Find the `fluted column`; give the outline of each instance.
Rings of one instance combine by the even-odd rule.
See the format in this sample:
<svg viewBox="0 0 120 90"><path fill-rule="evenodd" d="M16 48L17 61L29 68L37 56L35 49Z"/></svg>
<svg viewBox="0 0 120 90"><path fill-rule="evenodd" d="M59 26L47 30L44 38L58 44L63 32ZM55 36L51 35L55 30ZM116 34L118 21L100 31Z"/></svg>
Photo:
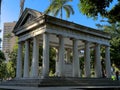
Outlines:
<svg viewBox="0 0 120 90"><path fill-rule="evenodd" d="M79 61L78 48L78 40L74 39L73 40L73 77L79 77L80 75L80 68Z"/></svg>
<svg viewBox="0 0 120 90"><path fill-rule="evenodd" d="M17 67L16 70L17 68L16 73L16 78L22 78L22 43L20 42L18 43L18 47L17 60Z"/></svg>
<svg viewBox="0 0 120 90"><path fill-rule="evenodd" d="M102 77L102 70L101 66L100 53L100 44L96 44L95 49L95 76L98 77Z"/></svg>
<svg viewBox="0 0 120 90"><path fill-rule="evenodd" d="M38 62L39 58L39 44L37 40L37 37L33 37L33 48L32 61L32 69L30 70L32 70L31 74L32 72L32 77L38 77L38 70L39 66L38 68L39 64Z"/></svg>
<svg viewBox="0 0 120 90"><path fill-rule="evenodd" d="M43 70L42 75L44 77L48 77L49 75L49 34L48 33L44 33L43 36L43 59L42 66Z"/></svg>
<svg viewBox="0 0 120 90"><path fill-rule="evenodd" d="M57 76L62 76L60 77L64 76L64 37L63 36L59 36L59 75Z"/></svg>
<svg viewBox="0 0 120 90"><path fill-rule="evenodd" d="M24 56L25 54L24 59L24 72L23 77L29 77L29 48L30 50L29 45L29 41L26 40L25 43L25 51Z"/></svg>
<svg viewBox="0 0 120 90"><path fill-rule="evenodd" d="M85 77L90 77L91 76L90 65L90 44L87 40L85 43L85 52L83 53L85 53L84 57L84 61L85 73Z"/></svg>
<svg viewBox="0 0 120 90"><path fill-rule="evenodd" d="M105 48L105 64L106 68L105 66L106 72L106 76L107 78L111 78L111 68L110 55L110 48L111 47L107 46Z"/></svg>

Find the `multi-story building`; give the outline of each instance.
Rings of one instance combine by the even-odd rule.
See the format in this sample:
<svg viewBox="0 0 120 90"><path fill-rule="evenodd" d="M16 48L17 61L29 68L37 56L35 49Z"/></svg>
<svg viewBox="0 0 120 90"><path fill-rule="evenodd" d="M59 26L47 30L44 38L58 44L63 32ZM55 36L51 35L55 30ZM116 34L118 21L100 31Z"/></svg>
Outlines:
<svg viewBox="0 0 120 90"><path fill-rule="evenodd" d="M12 32L14 27L16 23L17 22L8 22L4 23L3 37L2 51L4 52L7 62L9 60L8 53L12 51L14 46L16 42L15 38L16 40L16 38Z"/></svg>

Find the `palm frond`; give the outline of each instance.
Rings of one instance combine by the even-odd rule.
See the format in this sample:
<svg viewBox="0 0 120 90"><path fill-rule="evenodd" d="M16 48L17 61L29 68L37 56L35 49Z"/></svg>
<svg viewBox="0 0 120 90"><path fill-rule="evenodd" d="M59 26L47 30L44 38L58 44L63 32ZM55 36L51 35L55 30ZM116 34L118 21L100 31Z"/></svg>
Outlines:
<svg viewBox="0 0 120 90"><path fill-rule="evenodd" d="M63 7L66 12L66 17L69 18L70 17L70 13L69 8L68 8L64 6L65 7Z"/></svg>
<svg viewBox="0 0 120 90"><path fill-rule="evenodd" d="M63 7L66 12L66 17L69 18L71 13L73 15L74 14L74 10L73 10L72 6L68 5L64 5L64 7Z"/></svg>
<svg viewBox="0 0 120 90"><path fill-rule="evenodd" d="M56 9L55 13L54 11L54 16L57 16L59 14L60 10L58 9Z"/></svg>
<svg viewBox="0 0 120 90"><path fill-rule="evenodd" d="M50 5L44 12L46 14L48 14L53 13L58 5L57 4L55 1L56 0L52 0L51 4Z"/></svg>
<svg viewBox="0 0 120 90"><path fill-rule="evenodd" d="M71 5L65 5L64 7L68 8L72 15L73 14L75 13Z"/></svg>
<svg viewBox="0 0 120 90"><path fill-rule="evenodd" d="M52 8L51 4L44 12L45 14L49 14L51 12Z"/></svg>
<svg viewBox="0 0 120 90"><path fill-rule="evenodd" d="M60 1L64 3L62 4L65 4L69 2L72 2L74 0L62 0Z"/></svg>

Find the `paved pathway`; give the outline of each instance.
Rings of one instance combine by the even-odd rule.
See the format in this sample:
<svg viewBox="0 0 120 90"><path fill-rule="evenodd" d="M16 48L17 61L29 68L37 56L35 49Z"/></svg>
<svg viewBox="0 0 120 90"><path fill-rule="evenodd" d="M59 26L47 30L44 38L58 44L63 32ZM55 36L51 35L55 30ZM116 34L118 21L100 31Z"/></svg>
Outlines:
<svg viewBox="0 0 120 90"><path fill-rule="evenodd" d="M83 88L107 88L105 89L110 88L116 88L116 86L96 86L98 87L94 86L82 86L78 87L80 86L73 87L75 86L71 87L73 86L69 87L21 87L17 86L19 87L13 86L0 86L0 88L7 89L13 89L11 90L15 89L18 90L16 89L23 90L87 90L85 89L80 89ZM118 87L119 89L120 87L120 86Z"/></svg>

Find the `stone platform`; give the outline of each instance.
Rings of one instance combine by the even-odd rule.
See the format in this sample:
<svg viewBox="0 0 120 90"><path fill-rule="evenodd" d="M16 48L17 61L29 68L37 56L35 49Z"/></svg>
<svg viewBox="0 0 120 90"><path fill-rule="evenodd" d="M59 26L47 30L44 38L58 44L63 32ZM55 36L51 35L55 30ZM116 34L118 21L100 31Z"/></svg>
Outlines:
<svg viewBox="0 0 120 90"><path fill-rule="evenodd" d="M0 86L15 86L30 87L67 87L65 86L69 87L73 86L81 88L86 87L88 88L88 86L91 87L97 87L95 88L100 87L107 87L107 88L111 87L120 88L120 81L114 81L110 79L98 78L70 78L72 77L68 78L52 77L50 78L46 78L42 79L38 78L40 79L36 78L38 79L26 79L28 78L24 79L16 79L5 81L0 84Z"/></svg>

